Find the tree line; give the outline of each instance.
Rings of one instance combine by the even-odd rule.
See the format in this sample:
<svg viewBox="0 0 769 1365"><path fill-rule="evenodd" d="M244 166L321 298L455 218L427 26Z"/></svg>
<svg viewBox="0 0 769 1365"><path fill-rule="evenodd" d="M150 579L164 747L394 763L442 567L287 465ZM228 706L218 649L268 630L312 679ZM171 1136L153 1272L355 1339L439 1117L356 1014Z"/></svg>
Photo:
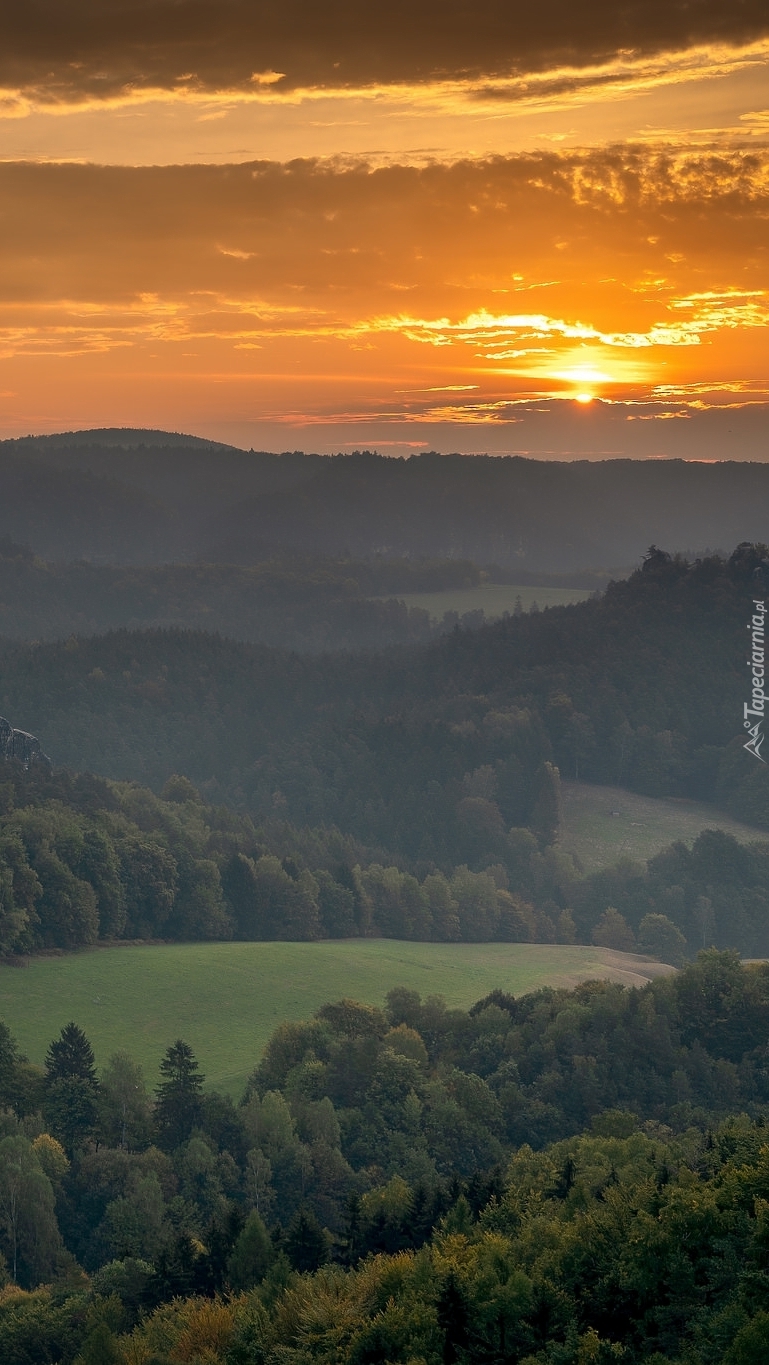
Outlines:
<svg viewBox="0 0 769 1365"><path fill-rule="evenodd" d="M398 461L363 450L334 458L288 451L280 455L248 451L163 432L110 430L25 438L0 443L0 477L5 494L0 509L0 533L30 543L36 554L55 561L86 559L111 565L204 561L253 565L276 553L370 556L375 545L388 557L461 558L535 572L575 572L594 565L614 570L636 563L649 541L680 547L724 546L763 536L769 499L769 479L761 463L618 460L558 462L427 452Z"/></svg>
<svg viewBox="0 0 769 1365"><path fill-rule="evenodd" d="M545 764L538 796L540 838L523 826L499 831L494 862L472 845L475 797L464 797L465 843L459 848L471 861L441 867L368 846L333 828L300 829L281 819L257 823L248 815L206 804L189 779L174 774L158 796L145 787L62 771L26 770L11 761L0 772L0 953L15 955L120 940L312 940L376 936L426 941L591 943L622 951L642 951L677 966L706 947L735 948L748 957L769 956L769 844L743 844L724 832L706 829L690 848L678 842L643 865L625 860L587 876L550 842L558 818L558 773ZM476 771L469 779L480 785L489 773Z"/></svg>
<svg viewBox="0 0 769 1365"><path fill-rule="evenodd" d="M177 627L217 631L231 638L312 653L337 650L372 649L428 641L454 624L457 613L437 625L423 608L407 607L398 597L405 593L477 586L490 575L466 560L360 560L278 555L249 566L201 563L122 567L87 562L47 563L7 538L0 537L0 636L16 640L61 640L73 635L91 635L110 630ZM600 578L586 580L595 589Z"/></svg>
<svg viewBox="0 0 769 1365"><path fill-rule="evenodd" d="M73 948L105 940L315 939L378 936L446 941L531 940L557 934L550 918L510 890L504 865L478 872L460 864L445 875L438 868L418 878L334 829L299 830L282 821L257 826L249 816L205 804L191 781L177 774L168 780L159 797L145 787L60 771L25 770L19 763L6 763L0 773L0 950L8 954ZM549 862L528 830L517 831L519 860L545 872Z"/></svg>

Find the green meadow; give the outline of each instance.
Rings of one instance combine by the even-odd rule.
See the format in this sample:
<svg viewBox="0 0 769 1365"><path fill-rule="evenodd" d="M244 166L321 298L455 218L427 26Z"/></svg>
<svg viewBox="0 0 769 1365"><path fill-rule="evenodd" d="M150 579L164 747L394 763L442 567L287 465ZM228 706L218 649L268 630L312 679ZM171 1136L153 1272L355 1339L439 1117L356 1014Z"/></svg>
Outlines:
<svg viewBox="0 0 769 1365"><path fill-rule="evenodd" d="M409 608L414 607L428 611L432 619L440 621L446 612L454 611L461 615L482 608L489 619L500 617L506 612L513 614L518 597L524 611L529 611L535 602L540 608L569 605L587 599L590 594L588 590L575 588L561 587L519 586L502 584L486 584L473 588L397 595Z"/></svg>
<svg viewBox="0 0 769 1365"><path fill-rule="evenodd" d="M562 779L562 817L558 843L561 850L577 854L585 871L592 872L611 865L624 856L643 863L677 840L690 845L704 829L720 829L745 843L769 839L769 832L741 823L710 805L686 799L660 799L641 796L619 788L591 785Z"/></svg>
<svg viewBox="0 0 769 1365"><path fill-rule="evenodd" d="M194 1047L209 1085L238 1097L272 1030L283 1020L307 1018L325 1001L348 996L381 1006L390 987L403 985L427 995L442 995L450 1006L467 1007L496 987L518 995L545 985L570 986L592 977L608 977L637 985L663 969L640 959L592 947L519 944L435 944L375 939L309 943L221 943L118 946L30 959L22 967L0 967L0 1013L32 1061L42 1063L48 1043L71 1018L82 1026L92 1041L100 1065L118 1048L125 1048L141 1062L152 1086L164 1048L181 1036ZM563 784L563 813L559 847L576 853L587 872L606 866L625 855L643 862L676 839L691 843L704 828L720 828L744 841L767 838L767 832L747 826L700 802L646 798L618 788L593 786L566 780Z"/></svg>
<svg viewBox="0 0 769 1365"><path fill-rule="evenodd" d="M496 987L517 995L544 985L571 986L584 979L606 977L640 983L655 972L655 965L597 948L496 943L459 945L404 942L380 939L308 943L233 943L127 946L89 950L69 955L31 959L25 967L0 967L0 1014L32 1061L41 1065L49 1042L70 1019L86 1030L101 1066L117 1049L126 1049L144 1066L149 1085L155 1084L158 1063L167 1046L180 1036L194 1048L208 1084L238 1097L272 1030L283 1020L309 1017L322 1003L347 996L381 1006L390 987L403 986L418 990L422 996L443 995L450 1006L467 1007Z"/></svg>

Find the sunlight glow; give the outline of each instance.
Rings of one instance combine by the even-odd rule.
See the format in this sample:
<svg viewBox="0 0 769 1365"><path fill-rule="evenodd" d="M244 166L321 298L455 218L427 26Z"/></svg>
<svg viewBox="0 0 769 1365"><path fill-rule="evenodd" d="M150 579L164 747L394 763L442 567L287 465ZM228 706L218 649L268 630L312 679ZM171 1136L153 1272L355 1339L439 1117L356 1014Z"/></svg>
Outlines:
<svg viewBox="0 0 769 1365"><path fill-rule="evenodd" d="M554 372L553 377L578 384L591 385L613 382L613 376L606 372L590 364L578 365Z"/></svg>

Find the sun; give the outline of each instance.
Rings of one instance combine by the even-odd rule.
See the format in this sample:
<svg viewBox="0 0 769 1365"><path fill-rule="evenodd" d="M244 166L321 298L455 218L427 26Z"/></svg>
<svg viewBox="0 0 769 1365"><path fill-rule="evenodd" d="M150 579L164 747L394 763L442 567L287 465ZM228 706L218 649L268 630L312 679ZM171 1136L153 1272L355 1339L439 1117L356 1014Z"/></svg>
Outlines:
<svg viewBox="0 0 769 1365"><path fill-rule="evenodd" d="M586 406L594 401L594 394L586 392L582 392L575 395L575 401Z"/></svg>

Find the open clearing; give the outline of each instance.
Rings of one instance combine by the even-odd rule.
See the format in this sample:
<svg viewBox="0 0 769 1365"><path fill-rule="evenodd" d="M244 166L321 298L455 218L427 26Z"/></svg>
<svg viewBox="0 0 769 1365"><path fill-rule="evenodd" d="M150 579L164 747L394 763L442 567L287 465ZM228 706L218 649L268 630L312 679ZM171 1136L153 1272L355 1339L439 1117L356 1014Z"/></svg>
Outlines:
<svg viewBox="0 0 769 1365"><path fill-rule="evenodd" d="M598 948L495 943L458 945L376 940L349 940L318 943L239 943L127 946L91 950L65 956L32 959L25 968L0 967L0 1014L32 1061L42 1065L48 1044L70 1019L85 1029L101 1066L118 1048L128 1050L144 1067L149 1085L156 1084L158 1063L167 1046L181 1036L193 1047L209 1084L238 1098L271 1032L281 1020L308 1018L322 1003L348 996L381 1006L389 988L406 985L423 995L442 994L449 1005L467 1007L496 987L517 995L544 985L572 986L585 979L610 978L634 986L671 969L659 963Z"/></svg>
<svg viewBox="0 0 769 1365"><path fill-rule="evenodd" d="M447 590L399 595L391 594L390 599L395 595L409 607L416 607L428 611L432 619L440 622L446 612L455 611L460 615L483 608L488 619L500 617L506 612L511 614L515 611L516 599L520 596L522 609L528 612L535 601L540 608L555 606L564 606L583 601L591 595L587 589L556 587L520 586L501 584L486 584L475 588Z"/></svg>
<svg viewBox="0 0 769 1365"><path fill-rule="evenodd" d="M576 853L586 872L595 871L615 863L623 856L644 862L677 840L691 844L704 829L720 829L742 841L769 840L769 832L742 823L706 804L678 798L660 799L641 796L616 787L597 786L562 780L562 820L558 843L562 850Z"/></svg>

